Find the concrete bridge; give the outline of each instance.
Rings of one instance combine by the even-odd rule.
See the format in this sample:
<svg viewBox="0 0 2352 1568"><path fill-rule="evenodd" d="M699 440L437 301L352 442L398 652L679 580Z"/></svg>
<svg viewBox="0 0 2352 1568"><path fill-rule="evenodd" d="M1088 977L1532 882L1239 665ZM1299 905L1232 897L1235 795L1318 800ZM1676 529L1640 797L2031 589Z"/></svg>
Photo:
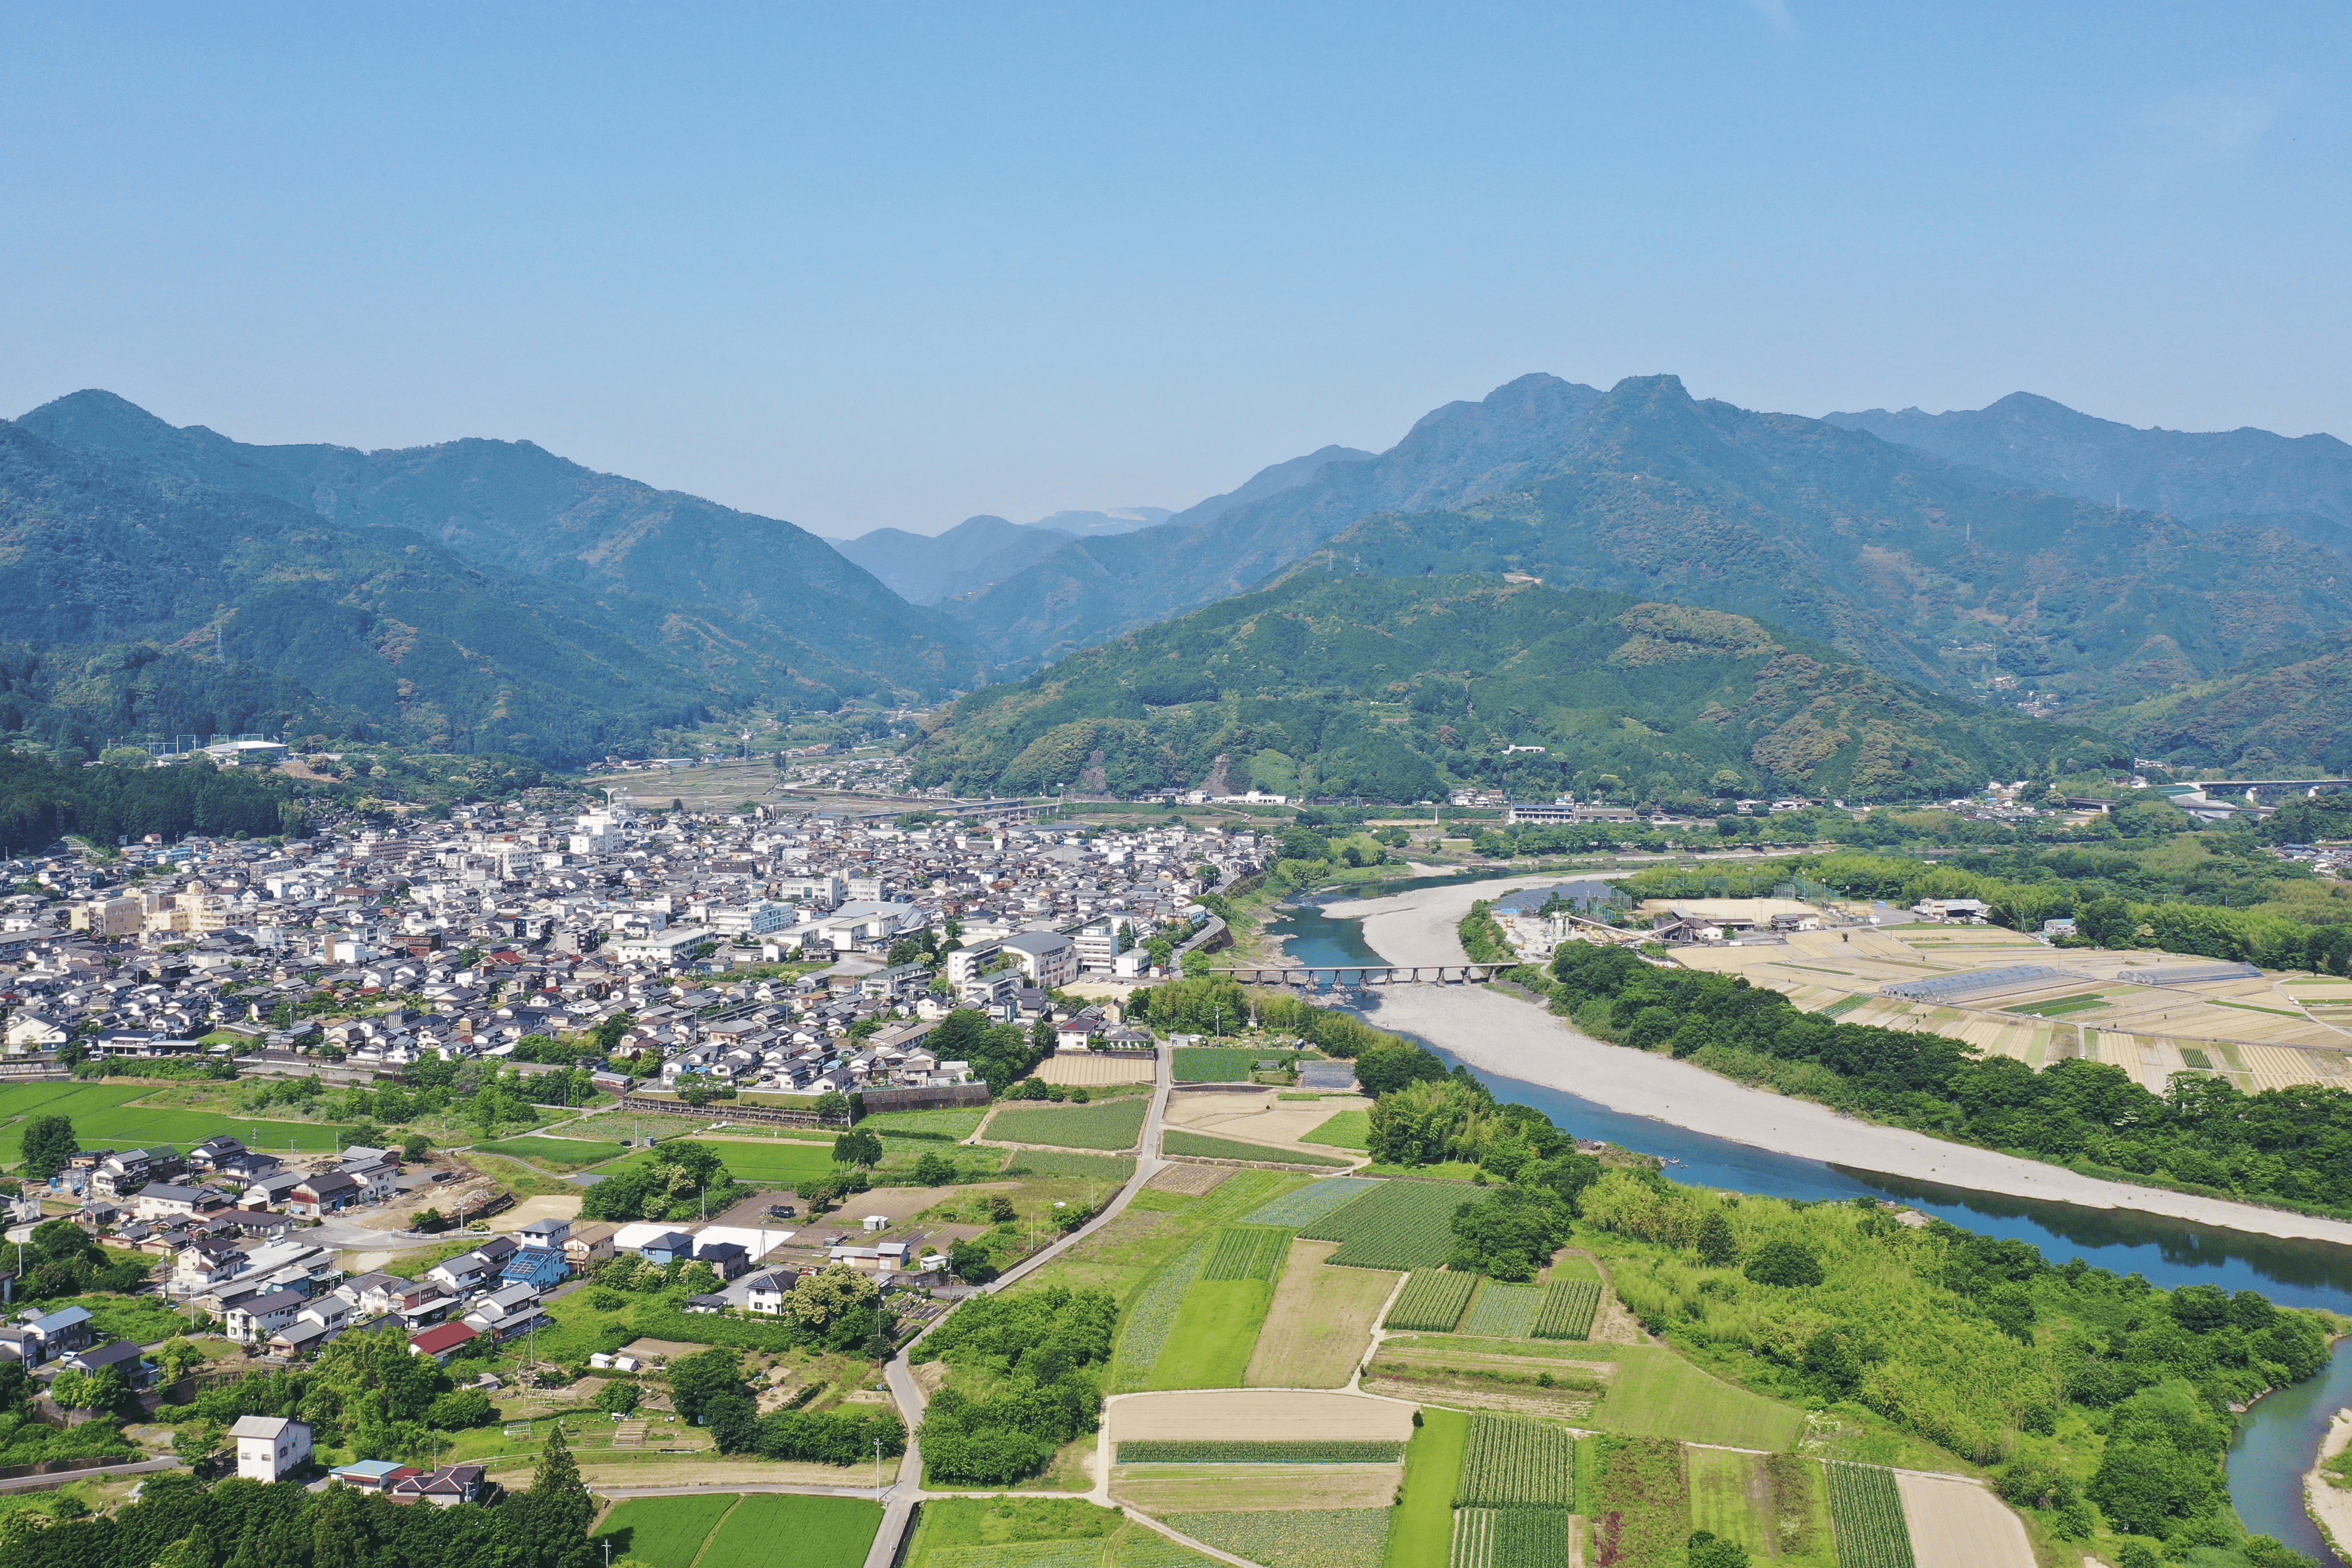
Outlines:
<svg viewBox="0 0 2352 1568"><path fill-rule="evenodd" d="M1305 989L1360 989L1376 986L1411 984L1453 984L1485 982L1514 965L1491 963L1466 963L1433 965L1381 964L1332 966L1243 965L1217 968L1211 973L1230 976L1244 984L1291 986Z"/></svg>

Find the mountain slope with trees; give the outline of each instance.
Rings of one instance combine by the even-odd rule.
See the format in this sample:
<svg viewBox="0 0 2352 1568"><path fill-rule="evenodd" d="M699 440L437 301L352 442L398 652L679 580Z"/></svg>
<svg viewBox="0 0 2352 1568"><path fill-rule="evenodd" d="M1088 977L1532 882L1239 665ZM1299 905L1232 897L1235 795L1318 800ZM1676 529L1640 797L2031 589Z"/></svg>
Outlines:
<svg viewBox="0 0 2352 1568"><path fill-rule="evenodd" d="M200 426L178 429L109 392L83 391L42 405L17 421L27 431L61 444L131 458L159 477L270 496L352 531L402 530L478 565L567 589L578 612L627 637L658 658L701 671L725 691L768 680L816 706L835 696L886 697L896 689L930 698L976 684L983 673L968 637L954 622L908 604L821 539L793 525L583 468L528 442L468 439L375 453L322 444L260 446L239 443Z"/></svg>
<svg viewBox="0 0 2352 1568"><path fill-rule="evenodd" d="M987 689L958 702L921 750L916 776L974 794L1066 789L1125 793L1199 786L1409 802L1440 798L1450 785L1470 783L1619 800L1682 800L1793 790L1859 799L1912 799L2106 762L2117 752L2103 737L1908 687L1826 647L1744 616L1609 594L1475 577L1375 578L1303 571L1276 585L1119 638L1011 685Z"/></svg>
<svg viewBox="0 0 2352 1568"><path fill-rule="evenodd" d="M2341 777L2352 767L2352 635L2340 635L2283 649L2201 682L2124 708L2112 719L2115 731L2133 742L2139 753L2183 768L2225 770L2242 778L2280 773L2289 777L2312 776L2309 769Z"/></svg>

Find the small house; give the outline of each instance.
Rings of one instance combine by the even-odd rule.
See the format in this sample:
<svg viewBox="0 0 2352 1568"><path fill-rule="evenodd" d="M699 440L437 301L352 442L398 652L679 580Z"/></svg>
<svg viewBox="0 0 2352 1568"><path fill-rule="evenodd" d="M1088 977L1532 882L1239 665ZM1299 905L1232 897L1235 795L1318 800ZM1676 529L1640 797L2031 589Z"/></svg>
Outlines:
<svg viewBox="0 0 2352 1568"><path fill-rule="evenodd" d="M413 1353L430 1356L444 1365L480 1331L470 1325L461 1321L443 1324L411 1336L410 1342Z"/></svg>
<svg viewBox="0 0 2352 1568"><path fill-rule="evenodd" d="M312 1453L311 1430L308 1424L291 1418L249 1415L239 1418L228 1433L236 1442L239 1478L271 1483L286 1479L308 1464Z"/></svg>

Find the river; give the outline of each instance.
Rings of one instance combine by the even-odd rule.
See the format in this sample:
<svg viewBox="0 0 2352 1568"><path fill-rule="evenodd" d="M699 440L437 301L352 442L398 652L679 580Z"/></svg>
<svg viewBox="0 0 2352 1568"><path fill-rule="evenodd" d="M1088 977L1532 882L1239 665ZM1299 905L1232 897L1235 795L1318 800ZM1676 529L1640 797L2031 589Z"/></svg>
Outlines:
<svg viewBox="0 0 2352 1568"><path fill-rule="evenodd" d="M2031 1241L2055 1263L2073 1258L2168 1288L2197 1282L2258 1290L2284 1304L2322 1307L2352 1316L2352 1250L2326 1243L2281 1239L2138 1214L2021 1200L1901 1180L1773 1152L1680 1129L1662 1121L1616 1112L1570 1093L1472 1068L1501 1100L1536 1106L1573 1136L1607 1141L1666 1160L1669 1178L1699 1185L1810 1201L1868 1196L1895 1198L1978 1234ZM2248 1525L2337 1568L2347 1567L2328 1547L2303 1509L2302 1480L2334 1410L2352 1405L2352 1341L2346 1341L2322 1374L2259 1401L2241 1421L2227 1461L2232 1500ZM1287 909L1267 927L1293 961L1308 965L1381 963L1355 921L1331 919L1309 903ZM1378 1022L1378 993L1363 995L1357 1010ZM1450 1052L1423 1040L1449 1066L1461 1065ZM1405 891L1427 882L1391 883L1384 891Z"/></svg>

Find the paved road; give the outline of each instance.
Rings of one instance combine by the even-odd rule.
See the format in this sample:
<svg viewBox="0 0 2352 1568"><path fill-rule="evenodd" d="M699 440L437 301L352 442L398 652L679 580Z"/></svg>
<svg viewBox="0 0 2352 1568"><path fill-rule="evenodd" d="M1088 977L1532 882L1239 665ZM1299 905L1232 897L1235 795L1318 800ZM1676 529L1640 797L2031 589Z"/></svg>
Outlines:
<svg viewBox="0 0 2352 1568"><path fill-rule="evenodd" d="M896 1483L887 1489L885 1521L866 1560L866 1568L891 1568L915 1505L926 1497L955 1494L925 1492L921 1486L923 1470L919 1445L914 1435L926 1411L928 1399L913 1375L907 1355L903 1352L887 1363L883 1374L910 1432ZM1158 1059L1156 1078L1133 1175L1104 1205L1092 1220L1011 1268L982 1289L998 1291L1033 1274L1113 1221L1165 1163L1158 1152L1172 1081L1172 1056L1163 1051ZM908 1352L939 1325L935 1322L906 1348Z"/></svg>
<svg viewBox="0 0 2352 1568"><path fill-rule="evenodd" d="M165 1457L118 1465L97 1467L79 1470L0 1480L0 1493L32 1491L57 1488L71 1481L87 1479L150 1473L180 1468L182 1462L175 1458Z"/></svg>

